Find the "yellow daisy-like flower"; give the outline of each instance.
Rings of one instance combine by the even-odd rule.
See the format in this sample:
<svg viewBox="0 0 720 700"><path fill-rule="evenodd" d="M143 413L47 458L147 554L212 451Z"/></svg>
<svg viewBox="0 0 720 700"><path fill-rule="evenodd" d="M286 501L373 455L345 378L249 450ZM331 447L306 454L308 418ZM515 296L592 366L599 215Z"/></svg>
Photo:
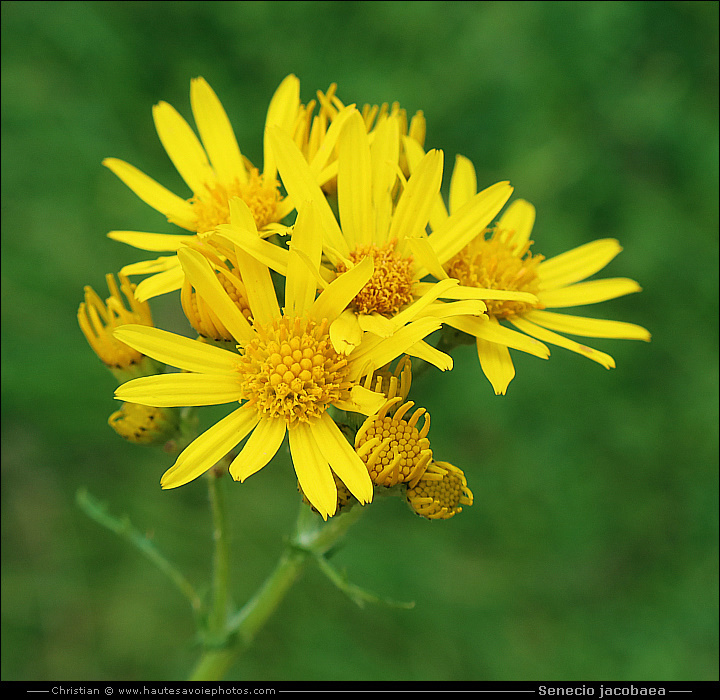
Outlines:
<svg viewBox="0 0 720 700"><path fill-rule="evenodd" d="M90 286L84 287L85 299L78 307L78 321L81 329L92 349L119 381L125 381L129 378L154 374L158 369L158 365L148 357L116 339L112 332L119 326L133 323L152 327L153 323L149 305L136 299L134 293L136 287L121 272L118 276L120 281L119 286L112 274L105 275L110 295L104 302Z"/></svg>
<svg viewBox="0 0 720 700"><path fill-rule="evenodd" d="M192 197L184 200L130 164L115 158L107 158L102 162L145 202L166 216L170 222L192 232L193 236L129 231L113 231L108 234L111 238L147 251L175 251L195 235L202 235L229 221L229 201L238 196L249 206L258 228L272 233L272 225L278 222L292 210L291 202L282 199L277 182L276 162L267 140L267 129L275 126L292 133L300 114L299 80L290 74L279 86L270 103L267 114L263 173L258 172L241 153L228 117L214 91L202 77L191 81L191 105L200 139L179 113L169 103L161 102L152 109L155 125L162 144L176 168L192 192ZM126 274L152 274L138 285L137 296L142 300L181 288L184 274L175 255L127 266L122 270Z"/></svg>
<svg viewBox="0 0 720 700"><path fill-rule="evenodd" d="M310 201L314 203L322 228L322 251L332 266L319 281L320 286L346 273L363 258L371 257L375 264L375 274L331 326L331 337L336 348L348 351L359 344L366 330L379 337L389 337L406 323L422 317L433 317L441 320L456 315L481 314L486 310L482 298L534 301L535 297L527 293L497 290L460 289L456 280L445 279L434 285L422 285L418 282L427 274L425 247L435 247L442 260L448 260L467 243L469 231L478 226L484 228L502 208L513 190L507 182L501 182L480 193L440 231L427 237L426 230L430 211L439 192L442 177L443 157L440 151L430 151L404 185L398 197L394 196L399 176L398 163L400 144L398 119L390 115L369 137L361 115L355 110L347 116L338 140L338 219L334 214L312 170L290 136L278 129L270 129L270 136L280 175L290 198L297 202ZM281 273L283 268L258 248L256 239L230 227L220 227L219 231ZM422 341L407 351L444 369L452 368L451 358ZM451 303L435 302L439 297L458 300Z"/></svg>
<svg viewBox="0 0 720 700"><path fill-rule="evenodd" d="M549 259L530 253L530 238L535 218L535 207L523 200L516 200L490 231L477 231L467 243L451 257L442 260L444 275L459 280L463 286L523 291L537 296L536 302L504 301L487 301L487 319L452 317L446 323L475 337L481 366L497 394L504 394L515 373L508 347L528 351L523 345L528 339L547 350L544 342L571 350L597 362L607 368L616 366L611 356L560 335L566 333L587 337L650 340L650 332L635 324L554 313L544 309L572 307L600 302L642 290L636 281L624 278L583 281L607 265L622 249L617 240L608 238L594 241ZM451 184L449 214L435 211L439 230L475 196L475 171L468 158L458 157ZM517 331L501 326L500 321L511 323Z"/></svg>
<svg viewBox="0 0 720 700"><path fill-rule="evenodd" d="M372 500L372 483L364 464L331 417L330 407L372 415L386 399L362 386L362 377L397 357L440 325L435 319L420 319L380 342L362 342L348 355L336 351L329 337L329 327L373 274L372 258L367 258L333 282L316 298L321 249L318 233L322 220L310 202L299 210L288 258L284 308L281 313L268 267L239 250L236 261L247 292L253 321L252 326L221 284L207 259L198 251L187 247L177 252L185 273L198 294L205 299L238 343L238 353L155 329L132 325L116 330L116 337L129 345L185 372L133 380L117 389L117 399L154 406L198 406L238 402L242 405L193 441L161 479L163 488L179 487L204 473L249 435L247 442L229 466L232 478L242 481L265 466L274 457L287 432L294 467L303 493L324 518L336 513L337 491L333 471L362 504ZM235 198L231 202L232 218L252 222L252 213L244 202Z"/></svg>

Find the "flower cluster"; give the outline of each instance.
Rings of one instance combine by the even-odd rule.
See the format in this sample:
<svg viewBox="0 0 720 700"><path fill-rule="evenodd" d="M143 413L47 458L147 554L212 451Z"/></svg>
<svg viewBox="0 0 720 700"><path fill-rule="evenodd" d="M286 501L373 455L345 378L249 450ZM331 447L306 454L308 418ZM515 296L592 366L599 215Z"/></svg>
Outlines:
<svg viewBox="0 0 720 700"><path fill-rule="evenodd" d="M626 279L585 280L603 268L621 249L616 239L597 240L550 259L530 252L535 207L519 198L507 206L514 190L507 180L479 189L473 164L461 155L455 161L447 199L441 190L445 157L440 149L425 150L425 121L421 111L409 119L398 104L357 108L339 101L335 84L308 104L301 104L299 80L291 74L281 83L269 103L262 139L264 165L259 169L242 156L229 119L215 93L202 77L191 82L191 107L198 134L173 107L162 101L152 110L159 138L190 192L178 196L130 164L112 157L103 163L148 204L185 231L173 234L112 230L111 238L164 257L128 265L120 271L121 288L131 308L127 310L112 277L107 277L112 294L105 305L89 287L78 317L89 343L122 383L115 392L123 405L110 422L125 438L143 443L166 441L179 426L176 409L234 403L230 413L186 445L160 482L163 488L179 487L220 466L241 482L270 463L287 437L300 494L324 519L386 491L401 493L415 513L430 519L448 519L473 501L464 473L457 467L434 458L429 439L430 414L410 400L411 367L452 370L452 345L474 340L481 368L496 394L504 394L515 374L510 348L548 359L548 344L570 349L609 368L615 366L612 357L560 334L650 340L647 330L632 324L561 314L546 310L595 303L640 290L636 282ZM198 337L190 338L154 327L147 301L178 290L182 310ZM136 287L127 281L132 275L146 276Z"/></svg>

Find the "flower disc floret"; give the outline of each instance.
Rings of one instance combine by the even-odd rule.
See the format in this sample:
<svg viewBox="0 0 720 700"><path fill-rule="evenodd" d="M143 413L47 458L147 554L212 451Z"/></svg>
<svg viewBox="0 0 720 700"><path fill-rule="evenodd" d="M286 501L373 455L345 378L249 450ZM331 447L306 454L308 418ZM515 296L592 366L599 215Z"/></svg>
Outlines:
<svg viewBox="0 0 720 700"><path fill-rule="evenodd" d="M207 194L197 195L189 200L196 218L196 230L200 233L211 231L219 225L230 223L230 214L229 203L232 198L238 197L246 203L252 213L256 226L260 229L277 220L277 207L281 198L278 189L277 181L273 181L270 185L266 184L263 177L259 174L257 169L252 168L248 175L248 181L243 184L237 178L229 185L225 185L219 182L207 183L206 188Z"/></svg>
<svg viewBox="0 0 720 700"><path fill-rule="evenodd" d="M346 380L349 365L346 357L336 352L330 340L327 320L318 321L283 317L268 325L255 328L258 336L244 347L238 366L244 397L266 418L285 418L288 427L320 417L332 403L349 399L352 384Z"/></svg>
<svg viewBox="0 0 720 700"><path fill-rule="evenodd" d="M446 267L448 275L459 280L461 285L480 288L522 292L537 294L539 285L537 266L544 260L542 255L533 255L528 251L533 241L528 241L520 251L506 241L506 232L496 228L488 239L483 235L478 236L449 261ZM497 318L507 318L521 315L526 312L543 306L515 300L486 300L488 315Z"/></svg>
<svg viewBox="0 0 720 700"><path fill-rule="evenodd" d="M415 403L410 400L398 408L394 415L388 415L388 410L402 399L398 397L387 402L379 413L366 421L356 435L355 444L356 451L366 465L373 483L387 487L403 483L415 484L432 458L432 454L427 436L430 424L429 417L424 408L418 408L407 421L403 418ZM418 430L417 423L423 415L424 419L422 428Z"/></svg>
<svg viewBox="0 0 720 700"><path fill-rule="evenodd" d="M364 314L376 313L391 318L404 306L413 301L413 260L409 257L402 257L396 253L396 241L392 240L384 245L372 244L361 246L350 252L350 260L356 264L367 256L372 256L374 263L374 273L368 282L353 300L351 306L357 313ZM345 264L340 264L337 271L341 273L347 270Z"/></svg>
<svg viewBox="0 0 720 700"><path fill-rule="evenodd" d="M462 511L462 505L473 505L473 495L467 486L467 482L464 474L460 469L449 463L432 461L416 485L407 488L406 498L411 507L417 514L429 519L448 519Z"/></svg>

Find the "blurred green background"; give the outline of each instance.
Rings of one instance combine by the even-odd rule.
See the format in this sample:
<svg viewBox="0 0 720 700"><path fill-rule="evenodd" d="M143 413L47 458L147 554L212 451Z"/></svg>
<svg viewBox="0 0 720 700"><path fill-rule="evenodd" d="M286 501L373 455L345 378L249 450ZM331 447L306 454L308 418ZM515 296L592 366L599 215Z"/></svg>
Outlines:
<svg viewBox="0 0 720 700"><path fill-rule="evenodd" d="M549 256L600 237L617 237L625 250L601 275L639 279L644 292L577 312L642 324L653 332L652 344L601 340L592 344L617 358L613 372L559 348L547 362L514 352L518 373L505 397L494 396L470 347L460 349L452 373L428 372L414 387L414 398L431 412L434 454L465 469L476 503L450 521L429 522L412 516L399 500L376 502L333 560L356 583L389 598L416 601L414 610L356 606L311 567L231 672L236 680L717 680L717 505L718 3L709 2L2 2L2 676L3 680L182 679L198 657L187 603L150 563L78 510L73 499L81 486L143 530L201 589L207 580L211 551L211 529L204 481L162 493L158 479L171 462L162 452L126 444L107 427L115 381L92 354L77 326L76 313L86 283L105 296L105 273L150 256L105 238L110 229L174 231L100 164L105 156L119 156L188 197L153 128L151 106L165 99L190 120L189 79L202 74L219 93L246 156L261 163L261 130L269 98L283 77L293 71L301 80L303 102L335 80L345 103L400 102L410 113L422 108L428 121L427 145L444 150L449 168L458 152L475 161L481 186L506 178L538 208L534 251ZM281 456L244 484L227 484L233 542L233 597L241 605L270 571L294 520L297 500L292 472ZM162 297L152 306L158 325L183 330L174 298Z"/></svg>

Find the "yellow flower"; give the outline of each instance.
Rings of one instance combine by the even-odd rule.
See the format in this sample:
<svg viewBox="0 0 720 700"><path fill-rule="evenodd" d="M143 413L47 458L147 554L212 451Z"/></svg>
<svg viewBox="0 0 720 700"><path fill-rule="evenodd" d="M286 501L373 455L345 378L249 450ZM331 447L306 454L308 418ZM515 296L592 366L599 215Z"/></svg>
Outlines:
<svg viewBox="0 0 720 700"><path fill-rule="evenodd" d="M113 332L118 326L133 323L152 327L153 323L149 305L145 302L139 302L134 295L135 286L121 272L118 276L120 281L119 287L112 274L105 275L110 294L105 303L91 287L85 286L85 299L78 307L78 321L81 329L92 349L119 381L125 381L129 378L154 374L158 368L157 364L140 352L119 341L113 336Z"/></svg>
<svg viewBox="0 0 720 700"><path fill-rule="evenodd" d="M240 482L265 466L274 457L287 432L295 471L303 493L324 518L336 513L337 491L333 471L362 504L372 500L372 483L364 464L331 417L330 407L372 415L386 399L362 386L362 377L391 361L440 325L434 318L421 319L400 329L393 337L361 343L346 355L335 350L329 338L330 325L373 274L372 258L366 258L316 296L321 250L317 232L322 222L311 202L299 209L287 262L284 308L281 312L268 268L251 256L237 250L237 264L246 288L253 321L252 326L220 283L208 260L198 251L187 247L177 252L185 273L198 294L205 299L237 342L238 353L155 329L129 325L116 331L116 337L129 345L185 372L133 380L117 389L118 399L146 405L165 406L198 406L238 402L242 405L193 441L161 479L163 488L178 487L201 475L250 435L241 451L230 464L230 474ZM245 203L235 198L231 202L232 218L250 223L253 215Z"/></svg>
<svg viewBox="0 0 720 700"><path fill-rule="evenodd" d="M200 140L179 113L169 103L161 102L153 108L153 116L159 137L169 157L192 192L192 197L184 200L130 164L115 158L107 158L102 162L144 201L167 217L169 221L191 232L193 236L129 231L113 231L108 234L111 238L147 251L176 251L184 243L229 221L229 200L235 197L241 197L250 208L258 228L273 232L273 226L292 210L291 202L282 199L278 186L275 160L265 136L264 146L264 168L262 174L241 154L229 119L214 91L202 77L191 81L191 105ZM127 266L122 270L126 274L153 274L138 285L137 297L142 300L181 288L184 274L175 255ZM289 75L281 82L270 103L266 119L266 130L273 125L293 133L300 113L299 80L293 75Z"/></svg>
<svg viewBox="0 0 720 700"><path fill-rule="evenodd" d="M536 302L504 301L487 301L487 318L454 317L447 320L448 324L475 337L480 363L496 394L504 394L515 372L508 348L516 348L542 357L542 351L548 352L545 342L571 350L597 362L608 369L616 365L611 356L560 335L566 333L587 337L650 340L650 333L642 327L628 323L560 314L544 309L570 307L601 302L642 290L636 281L624 278L583 281L606 266L622 249L617 240L608 238L594 241L547 260L529 252L532 242L530 238L535 218L535 207L523 200L516 200L489 232L478 229L466 245L452 256L442 260L444 273L465 286L523 291L537 296ZM438 229L442 227L475 196L475 171L469 159L458 157L452 180L449 200L450 214L435 211ZM509 322L517 331L501 326L500 321Z"/></svg>
<svg viewBox="0 0 720 700"><path fill-rule="evenodd" d="M422 285L419 281L429 273L422 255L426 246L435 246L449 257L466 245L468 227L484 228L502 208L513 190L507 182L499 183L478 194L443 230L428 237L425 231L430 211L439 192L442 177L443 157L440 151L429 151L397 196L393 196L398 184L399 130L398 119L390 115L369 137L361 115L354 109L346 118L338 140L338 221L317 181L317 177L290 136L276 128L269 131L281 178L290 198L296 202L313 201L321 223L323 252L333 269L323 269L319 285L346 274L361 260L369 257L374 260L375 273L331 326L331 337L337 350L349 351L360 343L366 330L379 337L388 337L408 322L427 316L441 320L455 315L482 314L486 308L482 298L534 300L534 296L523 293L459 288L456 280L445 279L435 285ZM256 236L249 235L234 225L218 227L219 232L278 271L283 273L283 265L270 257L271 250L266 246L261 250ZM422 340L407 351L445 370L452 367L451 359ZM450 303L436 302L439 297L461 300Z"/></svg>
<svg viewBox="0 0 720 700"><path fill-rule="evenodd" d="M467 485L464 473L458 468L447 462L433 461L428 467L415 485L409 486L406 493L407 500L410 506L417 514L429 519L448 519L461 512L463 505L473 505L473 496Z"/></svg>

